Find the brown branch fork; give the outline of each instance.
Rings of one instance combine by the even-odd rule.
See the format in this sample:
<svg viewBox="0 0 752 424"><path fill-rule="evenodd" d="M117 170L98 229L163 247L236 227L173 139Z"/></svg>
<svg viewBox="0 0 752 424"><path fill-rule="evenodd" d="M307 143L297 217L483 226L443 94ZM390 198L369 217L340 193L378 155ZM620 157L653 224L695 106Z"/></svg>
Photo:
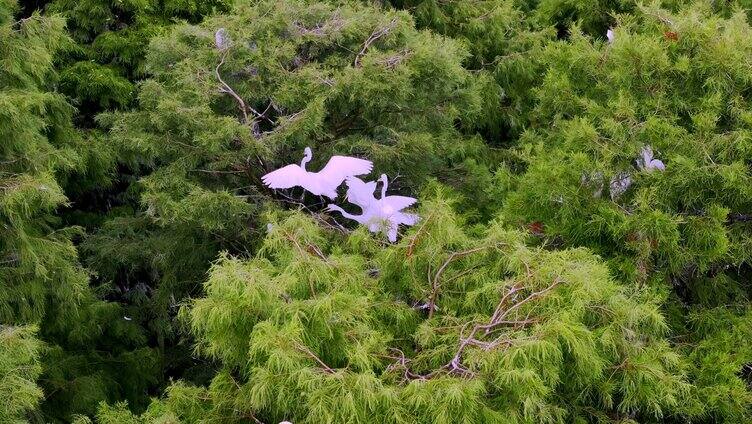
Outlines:
<svg viewBox="0 0 752 424"><path fill-rule="evenodd" d="M354 67L360 67L360 62L362 58L366 53L369 47L376 41L380 38L387 35L395 27L397 23L397 19L392 19L392 21L384 27L374 30L367 40L364 43L361 50L356 56L354 63Z"/></svg>
<svg viewBox="0 0 752 424"><path fill-rule="evenodd" d="M464 377L471 377L476 374L462 364L462 356L468 346L475 346L487 351L502 346L511 346L515 341L502 335L488 341L480 339L504 327L511 326L515 328L522 328L540 322L538 319L530 318L530 313L523 319L511 318L511 314L527 304L543 297L556 288L562 281L558 276L549 286L531 293L522 299L517 301L517 296L527 288L520 283L512 285L500 299L491 317L485 322L472 325L472 329L465 336L465 331L472 323L467 323L460 332L458 347L451 360L441 367L426 374L417 374L409 370L409 361L399 349L392 349L400 355L392 358L397 361L390 365L389 369L403 368L403 376L405 380L426 380L445 372L451 374L457 374Z"/></svg>

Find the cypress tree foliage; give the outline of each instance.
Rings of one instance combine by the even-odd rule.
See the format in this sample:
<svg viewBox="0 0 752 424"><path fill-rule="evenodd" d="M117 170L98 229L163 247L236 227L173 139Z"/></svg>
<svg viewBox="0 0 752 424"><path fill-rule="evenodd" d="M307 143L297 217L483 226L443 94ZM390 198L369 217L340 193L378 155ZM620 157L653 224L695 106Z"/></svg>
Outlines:
<svg viewBox="0 0 752 424"><path fill-rule="evenodd" d="M73 117L81 141L75 145L80 165L73 173L57 176L71 202L61 214L64 223L84 226L90 233L80 244L81 261L91 270L97 296L107 302L90 299L78 318L86 321L86 325L58 333L60 346L47 352L49 367L43 376L48 394L43 407L49 419L68 421L73 413L92 414L98 402L125 400L137 411L148 402L149 393L156 393L176 369L193 365L187 347L177 346L171 322L177 301L168 288L177 281L200 281L204 269L216 255L214 247L181 251L169 243L161 243L160 235L147 219L138 215L138 189L135 185L140 169L128 167L127 159L118 157L118 149L97 126L94 116L104 110L126 109L134 105L137 81L145 76L143 64L149 40L178 20L199 21L204 15L227 9L226 1L55 1L25 2L26 10L42 9L48 14L58 14L67 20L67 29L74 43L67 43L56 53L56 67L59 72L59 88L79 110ZM187 253L200 258L184 268L178 258ZM166 289L153 296L153 289L158 285ZM174 256L159 255L162 251L175 252ZM195 252L204 250L211 252L202 256ZM206 264L196 269L196 262Z"/></svg>
<svg viewBox="0 0 752 424"><path fill-rule="evenodd" d="M0 393L0 418L21 419L27 410L34 409L41 394L32 384L41 371L46 400L31 416L42 422L58 419L65 422L71 410L92 412L99 402L127 399L135 406L148 401L143 384L153 380L155 358L149 349L143 347L144 337L136 327L123 319L124 314L120 305L98 301L89 287L88 273L81 267L72 239L81 229L63 226L56 214L68 201L58 181L68 174L82 169L80 139L71 124L73 109L62 95L53 91L56 78L51 66L56 52L66 41L63 19L58 16L43 17L36 13L18 21L13 21L17 4L4 2L0 6L0 51L3 59L0 74L0 216L3 230L0 234L0 354ZM43 352L29 324L39 324L39 339L47 343ZM120 368L129 363L127 374Z"/></svg>
<svg viewBox="0 0 752 424"><path fill-rule="evenodd" d="M61 77L61 86L66 93L76 100L82 111L82 118L90 119L100 110L131 105L136 92L134 82L144 75L143 63L149 40L178 18L197 22L204 15L227 8L223 0L201 1L127 1L95 0L76 1L66 0L52 0L44 7L49 12L61 14L68 22L69 32L77 44L68 49L62 58Z"/></svg>
<svg viewBox="0 0 752 424"><path fill-rule="evenodd" d="M263 422L539 423L744 422L752 421L752 312L750 308L752 197L749 98L752 33L744 1L700 3L673 1L644 5L628 1L395 0L390 2L287 0L240 1L231 11L226 1L52 1L45 10L68 17L69 39L60 16L28 13L46 2L0 1L0 395L0 422L152 423ZM259 181L263 173L300 160L304 146L313 148L315 170L334 153L373 159L376 172L390 175L391 190L421 197L421 221L388 246L363 229L347 229L320 211L326 202L297 190L270 192ZM82 112L77 115L58 89Z"/></svg>
<svg viewBox="0 0 752 424"><path fill-rule="evenodd" d="M183 24L153 41L144 67L153 77L140 85L138 110L102 114L99 121L112 132L108 135L110 156L136 175L152 174L127 188L115 203L141 201L142 212L126 206L113 208L107 216L89 208L76 212L74 222L85 222L94 232L80 245L85 264L96 272L97 282L106 298L129 305L116 322L127 316L143 329L127 342L106 345L111 333L100 333L103 351L115 350L128 363L138 363L132 378L110 379L110 366L86 384L101 392L71 390L52 405L52 409L90 414L92 405L104 396L108 401L127 399L129 407L138 412L154 386L174 375L199 384L212 377L211 364L199 363L190 356L191 340L178 333L174 320L179 302L187 296L199 296L205 273L220 250L251 256L260 228L257 215L269 193L261 187L259 177L266 171L301 158L303 147L311 144L318 164L334 151L376 156L384 171L399 170L404 176L396 181L411 181L416 188L425 177L451 164L458 169L448 174L457 185L468 187L491 176L482 164L462 162L483 147L477 138L458 145L454 122L477 116L479 91L472 75L460 66L466 52L452 41L414 30L409 15L356 5L340 7L304 2L262 2L200 25ZM60 362L67 369L56 373L59 389L82 372L87 361L96 359L83 356ZM215 31L226 27L229 43L226 49L215 46ZM267 114L264 119L254 116L251 108ZM239 111L236 94L247 109ZM157 356L144 349L154 345ZM86 169L98 169L96 162Z"/></svg>
<svg viewBox="0 0 752 424"><path fill-rule="evenodd" d="M42 395L42 391L36 384L36 380L41 372L41 367L39 357L41 343L36 337L36 328L27 326L9 326L1 325L0 330L0 420L4 423L20 423L25 422L26 414L35 409Z"/></svg>
<svg viewBox="0 0 752 424"><path fill-rule="evenodd" d="M3 1L0 5L0 50L3 60L0 69L0 185L0 219L3 229L0 235L0 357L0 417L3 422L19 422L37 405L42 392L34 383L40 372L40 343L33 328L23 325L42 322L45 334L61 331L77 316L82 298L86 295L88 276L78 264L76 252L71 240L74 230L55 228L54 211L65 203L66 199L56 179L56 173L76 167L77 159L71 146L74 133L70 121L72 109L61 95L48 91L53 55L65 38L62 19L58 17L42 17L37 14L18 21L13 21L18 6L15 2Z"/></svg>
<svg viewBox="0 0 752 424"><path fill-rule="evenodd" d="M660 287L669 299L666 305L674 337L691 360L690 378L696 385L699 412L710 421L742 422L751 419L747 367L752 358L741 340L751 337L748 307L752 202L749 144L750 131L749 108L751 33L745 14L740 11L726 18L713 14L709 6L697 4L673 12L654 6L643 6L632 15L619 15L613 44L592 39L574 28L570 40L551 44L539 58L545 65L541 85L530 93L535 106L529 117L529 130L521 137L517 163L499 172L499 181L505 184L504 214L509 223L536 224L549 242L559 246L588 246L609 260L610 266L622 279L638 286ZM647 147L665 164L665 170L647 169L636 161Z"/></svg>
<svg viewBox="0 0 752 424"><path fill-rule="evenodd" d="M52 55L65 39L62 20L58 18L43 18L37 14L17 22L12 21L16 3L6 1L1 4L0 45L4 60L0 73L0 140L0 185L2 189L0 208L3 230L0 236L0 282L0 321L7 324L19 324L38 321L44 317L49 303L69 305L59 311L59 316L51 320L51 324L63 322L75 315L76 307L87 286L87 276L77 263L76 252L70 240L74 232L69 229L55 229L53 211L67 201L56 179L56 173L76 166L77 158L72 147L74 134L70 122L72 109L61 95L48 91L45 85L51 74Z"/></svg>
<svg viewBox="0 0 752 424"><path fill-rule="evenodd" d="M422 224L393 246L383 247L361 229L346 237L298 214L269 214L273 225L255 258L245 260L224 255L213 265L205 286L206 294L183 311L197 337L197 351L221 362L222 368L207 389L177 384L141 418L131 416L122 406L100 408L99 422L279 422L323 422L510 423L651 420L678 409L689 388L683 377L681 360L664 338L667 327L658 309L656 297L647 292L631 295L609 276L608 269L585 249L554 251L525 247L523 234L503 229L499 223L467 229L441 194L424 203Z"/></svg>
<svg viewBox="0 0 752 424"><path fill-rule="evenodd" d="M533 60L545 43L555 38L556 34L555 28L539 22L525 4L508 0L488 0L468 2L442 2L431 0L395 0L390 2L393 6L410 11L415 17L417 25L458 40L470 51L471 55L464 66L476 72L480 80L485 82L483 101L483 118L479 119L476 126L463 129L470 134L479 131L491 145L507 145L522 128L524 117L531 107L526 92L538 81L540 61Z"/></svg>
<svg viewBox="0 0 752 424"><path fill-rule="evenodd" d="M458 144L454 121L471 122L478 115L480 87L461 64L467 53L457 42L428 33L415 31L409 14L347 4L336 7L317 2L259 2L251 6L239 6L233 15L216 17L199 26L182 26L153 42L146 64L153 77L140 87L140 110L108 120L117 142L129 149L140 164L160 163L160 173L147 178L145 196L151 198L156 213L169 206L153 192L176 191L180 183L187 194L192 189L180 180L203 186L235 188L255 183L248 195L258 192L258 175L284 163L298 162L306 145L314 147L314 167L333 151L368 154L384 173L400 174L414 186L419 186L428 174L460 161L483 146L475 139ZM227 32L227 45L219 50L214 44L216 31L222 28ZM239 206L228 206L221 209L235 212Z"/></svg>
<svg viewBox="0 0 752 424"><path fill-rule="evenodd" d="M479 88L472 75L460 65L466 51L451 40L415 30L408 13L388 12L357 4L335 6L313 2L294 1L290 2L259 2L251 6L241 6L231 15L215 17L200 25L181 25L153 41L146 64L153 77L141 83L138 110L101 115L101 122L111 129L112 141L122 147L121 161L150 174L139 182L139 195L146 213L141 217L111 221L106 232L87 243L96 261L121 263L111 276L131 266L130 251L145 270L154 270L166 279L150 296L168 301L196 292L208 264L222 250L249 255L259 232L258 214L271 193L262 186L259 178L267 171L302 158L303 147L310 145L314 152L313 170L334 152L367 156L376 162L380 171L399 176L396 189L417 188L431 173L465 188L491 177L480 161L464 162L467 157L478 157L484 147L478 138L462 138L453 125L459 120L471 121L479 110ZM117 241L135 225L146 231L133 236L135 250L119 250ZM220 48L215 45L215 33L222 27L227 43ZM320 200L307 199L305 204L314 209L323 207ZM142 249L144 239L153 239L155 250ZM297 205L297 198L278 197ZM157 310L169 310L164 302Z"/></svg>

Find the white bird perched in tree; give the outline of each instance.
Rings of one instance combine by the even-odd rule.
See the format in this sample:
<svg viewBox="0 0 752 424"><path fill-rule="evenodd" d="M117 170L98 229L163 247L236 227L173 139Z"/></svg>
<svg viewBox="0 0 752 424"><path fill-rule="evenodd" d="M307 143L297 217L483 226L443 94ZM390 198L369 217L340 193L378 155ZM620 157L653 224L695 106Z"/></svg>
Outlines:
<svg viewBox="0 0 752 424"><path fill-rule="evenodd" d="M407 208L417 202L416 198L401 196L386 196L388 179L383 173L380 179L384 183L381 199L376 199L373 194L376 188L376 182L365 182L355 177L348 177L347 182L348 187L347 196L348 201L360 207L362 211L362 215L354 215L347 212L338 206L330 204L326 210L339 212L346 218L353 220L365 226L373 233L385 231L390 242L395 242L399 225L414 225L420 218L416 215L402 212L402 209Z"/></svg>
<svg viewBox="0 0 752 424"><path fill-rule="evenodd" d="M614 33L612 29L610 27L607 31L606 35L609 43L613 43L614 39Z"/></svg>
<svg viewBox="0 0 752 424"><path fill-rule="evenodd" d="M226 28L219 28L215 33L215 45L217 49L221 50L225 50L229 45L229 39Z"/></svg>
<svg viewBox="0 0 752 424"><path fill-rule="evenodd" d="M656 169L661 171L665 171L665 166L663 162L659 160L654 158L654 154L652 148L649 146L647 146L642 148L641 154L641 158L637 159L637 164L638 168L651 172Z"/></svg>
<svg viewBox="0 0 752 424"><path fill-rule="evenodd" d="M286 189L299 186L315 195L322 195L332 199L337 197L336 190L347 177L369 173L372 169L373 165L371 161L347 156L332 156L323 169L318 172L307 172L305 166L312 158L312 152L310 147L306 147L304 157L300 165L292 164L266 174L261 178L264 184L273 189Z"/></svg>
<svg viewBox="0 0 752 424"><path fill-rule="evenodd" d="M631 176L626 172L621 172L613 176L610 182L610 195L612 200L615 200L623 194L628 190L632 183Z"/></svg>

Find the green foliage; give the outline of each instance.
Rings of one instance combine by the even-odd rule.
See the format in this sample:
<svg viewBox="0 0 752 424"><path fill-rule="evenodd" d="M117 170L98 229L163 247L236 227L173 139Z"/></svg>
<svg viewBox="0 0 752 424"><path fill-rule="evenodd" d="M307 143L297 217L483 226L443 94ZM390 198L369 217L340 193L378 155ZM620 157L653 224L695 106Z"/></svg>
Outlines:
<svg viewBox="0 0 752 424"><path fill-rule="evenodd" d="M595 41L575 29L570 39L550 45L539 59L545 64L541 86L532 91L530 125L516 152L525 169L510 180L503 216L509 223L542 223L547 238L560 245L588 246L609 259L612 269L625 279L639 285L652 284L675 289L676 332L691 340L687 352L694 359L700 392L735 393L724 398L715 396L705 404L707 417L735 422L749 418L749 397L740 370L752 357L729 340L750 335L744 312L749 290L751 192L749 107L750 69L744 58L751 52L750 27L741 11L726 19L712 14L709 8L698 5L675 13L653 6L640 8L634 15L619 15L613 45ZM648 145L665 164L665 172L640 169L635 161ZM703 317L721 328L735 328L716 334L695 331L690 317ZM621 195L610 183L622 175L630 175L631 186ZM727 359L725 373L717 370L719 355Z"/></svg>
<svg viewBox="0 0 752 424"><path fill-rule="evenodd" d="M408 14L352 5L339 7L304 2L264 3L239 9L235 15L218 16L199 26L183 25L154 40L146 63L153 77L139 85L140 109L101 116L99 120L111 130L112 140L121 147L121 160L150 174L139 182L140 197L154 242L166 248L142 251L158 253L160 275L191 275L190 284L164 290L165 296L179 298L194 290L208 263L221 250L245 254L258 235L258 214L269 193L260 183L260 175L290 161L299 162L304 146L313 146L315 167L333 152L362 154L372 157L382 171L401 175L402 189L419 186L428 176L452 167L453 173L445 178L465 187L489 175L480 153L484 149L478 138L463 139L453 126L458 119L471 120L479 107L478 89L471 74L460 65L466 52L451 40L415 30ZM90 244L92 253L100 250L99 240L111 239L116 258L122 254L117 242L127 232L122 227L139 221L121 219L110 224ZM229 48L221 51L214 46L214 33L224 27L229 35ZM385 34L364 48L366 40L383 29ZM174 254L176 247L187 254Z"/></svg>
<svg viewBox="0 0 752 424"><path fill-rule="evenodd" d="M624 17L613 45L594 43L580 33L548 49L542 60L548 64L541 87L533 91L536 107L531 116L531 128L524 136L518 152L527 168L512 185L505 209L510 220L543 221L547 235L594 247L615 260L624 276L634 281L644 281L651 270L685 276L692 300L703 299L702 285L694 286L693 279L724 274L724 265L735 266L749 262L749 229L742 214L750 209L750 174L745 140L749 137L745 113L749 85L748 68L739 58L752 46L746 41L750 29L741 13L726 21L695 9L674 16L663 10L646 8L636 17ZM644 146L651 146L666 164L666 172L642 171L634 164ZM630 173L633 185L621 196L608 188L611 178L624 171ZM680 37L677 42L664 34L671 29ZM731 278L738 271L730 270L726 275Z"/></svg>
<svg viewBox="0 0 752 424"><path fill-rule="evenodd" d="M39 360L41 345L36 336L37 329L33 327L17 327L0 325L0 420L4 423L25 423L26 414L35 409L43 394L40 388L35 384L42 370Z"/></svg>
<svg viewBox="0 0 752 424"><path fill-rule="evenodd" d="M124 323L122 308L117 304L98 301L88 287L89 275L78 262L78 252L72 240L81 230L62 225L55 213L69 202L58 181L84 165L86 161L78 153L81 142L71 124L73 109L61 94L54 92L49 82L55 80L52 65L55 52L66 40L62 19L54 16L44 17L35 14L18 22L0 21L0 49L3 53L3 65L0 69L0 166L0 220L3 230L0 234L0 326L2 333L3 367L2 408L1 421L19 419L26 410L34 408L41 394L33 382L41 371L46 397L41 409L46 419L65 419L71 410L93 412L99 401L125 398L146 403L142 381L154 381L156 359L150 349L143 347L146 341L135 325ZM40 357L34 331L5 326L39 324L39 337L50 345ZM123 378L121 367L130 362L132 373ZM117 389L116 381L125 383L122 389ZM88 408L77 409L89 401ZM11 394L19 400L7 400Z"/></svg>
<svg viewBox="0 0 752 424"><path fill-rule="evenodd" d="M749 422L752 418L752 315L749 302L752 277L751 35L747 2L511 0L436 1L260 0L251 2L164 0L13 2L0 2L0 422L153 423L397 422L402 423L558 423ZM390 245L361 228L343 226L322 210L326 202L295 189L271 192L260 183L262 174L300 160L304 146L312 147L314 171L335 153L372 159L375 173L390 175L390 192L420 197L420 221ZM639 159L650 149L666 169L647 169Z"/></svg>
<svg viewBox="0 0 752 424"><path fill-rule="evenodd" d="M46 306L49 302L68 305L61 309L58 322L69 319L76 314L76 306L87 285L87 276L77 263L77 253L70 240L74 230L54 228L54 211L67 201L55 178L56 174L76 167L77 158L71 146L73 133L70 121L72 110L61 95L47 91L45 84L51 74L52 56L64 39L62 19L34 16L16 23L9 21L0 22L0 46L4 59L0 74L0 157L0 220L3 230L0 234L0 321L8 324L36 322L44 317Z"/></svg>
<svg viewBox="0 0 752 424"><path fill-rule="evenodd" d="M527 423L593 420L632 416L657 417L677 408L689 389L683 376L681 360L664 339L667 327L656 305L657 299L647 291L631 296L610 277L605 266L585 249L553 252L525 247L523 234L504 230L498 223L468 232L442 197L424 202L422 224L405 236L399 244L385 248L360 231L346 237L324 231L313 221L298 214L270 216L273 228L252 260L224 256L213 265L205 286L206 294L184 311L198 342L197 351L222 363L222 369L206 390L176 385L165 399L150 408L185 422L241 422L251 416L268 423L285 419L295 422L480 422ZM123 410L102 409L99 422L112 422ZM425 303L438 305L436 309L418 307ZM144 417L144 422L159 422L154 417Z"/></svg>
<svg viewBox="0 0 752 424"><path fill-rule="evenodd" d="M132 83L125 78L118 75L117 71L111 67L101 65L91 62L79 62L63 70L61 74L61 87L68 92L74 92L78 97L98 101L98 106L105 108L127 106L131 99L134 88Z"/></svg>
<svg viewBox="0 0 752 424"><path fill-rule="evenodd" d="M452 128L457 120L471 122L479 112L479 88L461 63L467 53L456 42L414 29L408 14L346 5L337 8L305 2L261 2L251 7L240 8L235 15L216 17L199 26L181 26L164 37L155 38L146 64L153 77L140 86L140 110L105 120L112 128L116 141L132 151L141 164L161 163L160 172L148 178L147 195L155 211L161 215L165 199L150 192L170 192L175 200L196 196L196 200L211 201L199 190L205 188L235 190L253 183L243 194L258 196L258 177L264 172L290 160L298 161L304 146L313 146L316 163L333 151L369 154L385 172L400 173L415 187L427 176L482 149L478 140L457 141L461 136ZM231 44L225 51L214 48L214 32L225 27ZM227 204L229 210L236 210L231 198L210 200ZM246 216L253 210L237 210ZM366 44L372 34L378 34Z"/></svg>
<svg viewBox="0 0 752 424"><path fill-rule="evenodd" d="M131 1L91 0L80 1L63 0L52 0L46 6L46 10L61 14L68 21L68 28L76 44L68 47L61 59L61 88L81 105L84 116L91 117L94 113L116 107L121 108L129 106L134 99L134 79L143 76L143 61L150 38L160 33L176 19L197 20L215 10L223 10L228 5L223 0L201 1L192 0L174 1L137 0Z"/></svg>
<svg viewBox="0 0 752 424"><path fill-rule="evenodd" d="M476 71L480 82L484 83L483 94L483 117L477 123L478 128L492 144L502 144L506 140L500 139L508 132L515 133L519 131L530 106L527 96L530 87L538 82L540 63L534 60L542 47L556 36L555 28L544 25L539 25L511 0L490 0L459 2L443 2L432 0L393 0L391 4L411 11L414 15L418 25L451 37L463 43L471 55L464 65Z"/></svg>

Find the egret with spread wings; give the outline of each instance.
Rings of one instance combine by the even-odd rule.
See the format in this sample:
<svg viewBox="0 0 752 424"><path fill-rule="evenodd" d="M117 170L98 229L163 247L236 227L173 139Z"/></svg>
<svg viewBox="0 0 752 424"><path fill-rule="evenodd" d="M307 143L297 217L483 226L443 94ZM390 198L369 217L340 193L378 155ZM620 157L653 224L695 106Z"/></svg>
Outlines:
<svg viewBox="0 0 752 424"><path fill-rule="evenodd" d="M339 212L345 218L354 220L365 226L372 232L385 232L390 242L396 242L399 225L414 225L419 220L418 215L402 212L402 210L416 203L418 199L402 196L386 196L387 178L383 173L380 180L384 183L380 199L375 199L374 194L377 182L365 182L356 177L347 177L347 183L348 187L347 200L361 208L363 214L359 215L349 214L341 208L335 205L329 205L327 210Z"/></svg>
<svg viewBox="0 0 752 424"><path fill-rule="evenodd" d="M371 161L347 156L332 156L323 169L318 172L310 172L305 169L305 165L313 158L311 148L306 146L304 158L299 165L291 164L262 176L263 183L268 187L274 189L286 189L299 186L315 195L322 195L332 199L337 197L337 189L347 177L366 174L372 170L373 165Z"/></svg>

